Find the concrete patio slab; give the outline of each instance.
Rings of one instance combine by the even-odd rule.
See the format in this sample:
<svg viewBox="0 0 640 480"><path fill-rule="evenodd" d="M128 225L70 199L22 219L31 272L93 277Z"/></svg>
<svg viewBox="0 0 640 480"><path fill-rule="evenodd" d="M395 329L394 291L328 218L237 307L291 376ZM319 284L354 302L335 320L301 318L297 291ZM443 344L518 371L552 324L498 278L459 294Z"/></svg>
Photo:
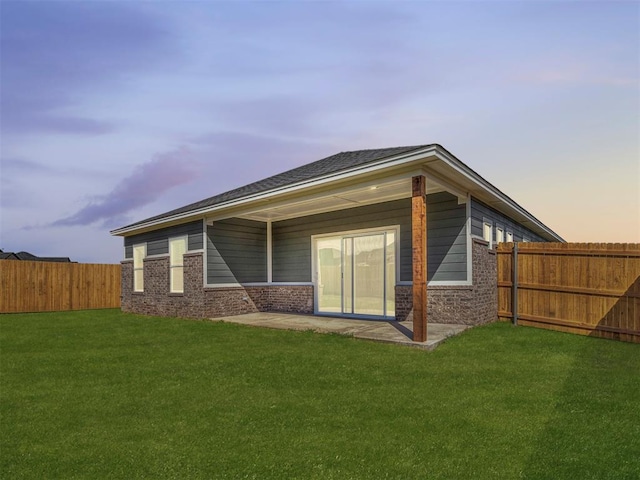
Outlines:
<svg viewBox="0 0 640 480"><path fill-rule="evenodd" d="M427 327L427 341L423 343L412 341L412 322L383 321L294 314L261 312L241 315L216 318L210 320L267 328L304 331L309 330L319 333L333 333L381 342L398 344L431 350L447 338L460 333L470 327L466 325L461 325L429 323Z"/></svg>

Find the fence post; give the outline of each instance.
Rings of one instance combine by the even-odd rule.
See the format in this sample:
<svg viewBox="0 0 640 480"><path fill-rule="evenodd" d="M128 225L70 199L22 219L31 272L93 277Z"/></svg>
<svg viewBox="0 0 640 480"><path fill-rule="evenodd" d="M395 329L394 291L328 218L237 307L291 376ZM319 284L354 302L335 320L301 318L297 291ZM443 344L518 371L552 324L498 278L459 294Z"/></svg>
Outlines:
<svg viewBox="0 0 640 480"><path fill-rule="evenodd" d="M513 254L512 265L513 269L512 276L512 302L513 324L516 325L518 324L518 243L514 241Z"/></svg>

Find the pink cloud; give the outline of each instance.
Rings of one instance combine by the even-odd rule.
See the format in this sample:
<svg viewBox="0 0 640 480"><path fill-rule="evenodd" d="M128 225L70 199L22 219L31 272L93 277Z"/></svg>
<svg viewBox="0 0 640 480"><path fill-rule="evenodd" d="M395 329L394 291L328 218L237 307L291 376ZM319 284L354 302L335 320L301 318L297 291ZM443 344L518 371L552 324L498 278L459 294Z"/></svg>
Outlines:
<svg viewBox="0 0 640 480"><path fill-rule="evenodd" d="M193 181L198 175L200 168L200 164L192 158L190 152L185 148L181 148L175 151L157 155L150 161L137 166L131 174L120 181L110 193L92 198L89 203L72 215L55 221L50 226L65 226L88 225L101 221L107 226L121 221L126 213L153 202L165 192L174 187Z"/></svg>

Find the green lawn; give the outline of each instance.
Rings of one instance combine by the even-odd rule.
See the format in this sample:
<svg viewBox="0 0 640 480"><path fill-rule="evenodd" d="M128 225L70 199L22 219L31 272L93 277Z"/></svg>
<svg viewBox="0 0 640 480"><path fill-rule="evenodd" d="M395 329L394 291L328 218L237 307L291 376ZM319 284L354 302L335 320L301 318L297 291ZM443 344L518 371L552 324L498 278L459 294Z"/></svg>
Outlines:
<svg viewBox="0 0 640 480"><path fill-rule="evenodd" d="M227 324L138 316L106 310L65 313L0 315L0 403L1 423L0 478L257 478L373 478L447 478L610 479L640 478L640 346L497 323L474 329L444 343L433 352L330 335L268 330Z"/></svg>

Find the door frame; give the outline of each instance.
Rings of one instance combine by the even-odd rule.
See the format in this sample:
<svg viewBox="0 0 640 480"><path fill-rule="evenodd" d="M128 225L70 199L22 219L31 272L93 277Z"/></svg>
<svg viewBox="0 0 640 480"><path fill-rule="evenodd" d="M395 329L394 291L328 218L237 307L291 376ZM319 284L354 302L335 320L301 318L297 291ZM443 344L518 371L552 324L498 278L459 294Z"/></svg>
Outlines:
<svg viewBox="0 0 640 480"><path fill-rule="evenodd" d="M314 315L364 319L389 320L395 317L357 314L350 314L318 311L318 298L319 290L318 281L317 240L323 238L340 237L342 246L344 237L363 236L379 233L380 234L391 231L395 233L395 284L385 286L388 288L393 288L395 293L395 288L398 284L400 275L400 225L390 225L377 227L340 231L311 235L312 280L314 291Z"/></svg>

